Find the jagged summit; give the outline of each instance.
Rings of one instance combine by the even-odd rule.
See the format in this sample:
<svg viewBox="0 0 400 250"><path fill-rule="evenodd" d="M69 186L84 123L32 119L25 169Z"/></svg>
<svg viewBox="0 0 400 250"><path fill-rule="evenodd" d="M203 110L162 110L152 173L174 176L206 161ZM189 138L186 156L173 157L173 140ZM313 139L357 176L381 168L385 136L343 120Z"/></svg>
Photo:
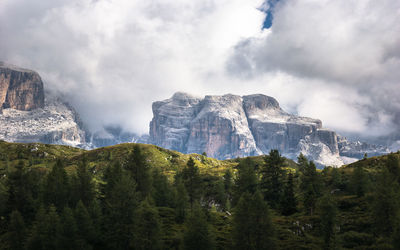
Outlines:
<svg viewBox="0 0 400 250"><path fill-rule="evenodd" d="M241 96L229 94L220 96L216 95L208 95L203 98L194 98L187 94L178 93L169 99L153 103L153 112L154 116L150 124L150 142L163 147L187 153L199 153L206 152L209 156L221 159L266 154L272 149L278 149L285 155L295 159L300 152L321 164L334 165L338 166L343 163L339 154L336 132L322 128L321 120L291 115L283 110L275 98L260 94Z"/></svg>
<svg viewBox="0 0 400 250"><path fill-rule="evenodd" d="M36 72L29 70L24 69L11 65L3 63L0 63L0 114L2 109L11 108L18 110L29 111L38 108L44 108L44 92L43 83L40 77Z"/></svg>

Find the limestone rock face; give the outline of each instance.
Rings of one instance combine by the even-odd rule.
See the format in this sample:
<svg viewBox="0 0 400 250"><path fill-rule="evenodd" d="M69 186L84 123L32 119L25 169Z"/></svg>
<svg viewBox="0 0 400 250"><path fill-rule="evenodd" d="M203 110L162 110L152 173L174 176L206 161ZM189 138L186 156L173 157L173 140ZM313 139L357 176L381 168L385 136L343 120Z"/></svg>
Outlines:
<svg viewBox="0 0 400 250"><path fill-rule="evenodd" d="M85 132L82 128L79 117L75 111L67 104L61 101L60 99L52 97L47 97L44 108L39 108L29 111L23 111L9 108L3 110L3 114L0 115L0 139L11 142L38 142L50 144L60 144L74 146L83 146L85 143Z"/></svg>
<svg viewBox="0 0 400 250"><path fill-rule="evenodd" d="M150 124L150 135L149 142L167 148L186 153L200 153L205 152L212 157L223 159L263 154L268 154L271 149L277 149L285 156L294 159L301 153L320 164L324 164L338 166L343 164L339 154L337 136L335 132L323 128L320 120L292 115L281 109L278 102L274 98L259 94L240 97L235 95L209 96L198 98L182 93L177 93L171 98L166 100L153 103L153 118Z"/></svg>
<svg viewBox="0 0 400 250"><path fill-rule="evenodd" d="M8 108L25 111L29 111L35 109L44 107L44 94L43 85L42 81L40 77L37 73L33 71L20 68L0 62L0 110Z"/></svg>
<svg viewBox="0 0 400 250"><path fill-rule="evenodd" d="M243 101L242 97L233 95L226 95L222 96L206 96L199 104L197 116L190 122L190 134L186 146L186 153L194 153L205 152L211 157L222 159L247 156L257 154L257 147L249 127L243 107Z"/></svg>

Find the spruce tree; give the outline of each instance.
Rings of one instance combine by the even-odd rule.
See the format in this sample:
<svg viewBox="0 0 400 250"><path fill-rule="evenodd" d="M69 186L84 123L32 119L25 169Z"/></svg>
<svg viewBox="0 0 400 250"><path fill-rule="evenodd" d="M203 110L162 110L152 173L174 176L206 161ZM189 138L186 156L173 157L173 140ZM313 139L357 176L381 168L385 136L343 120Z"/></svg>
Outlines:
<svg viewBox="0 0 400 250"><path fill-rule="evenodd" d="M269 154L265 156L264 160L265 162L261 170L262 175L260 184L261 188L264 198L272 208L279 208L283 197L283 190L285 174L284 170L285 164L285 160L280 154L278 150L271 150Z"/></svg>
<svg viewBox="0 0 400 250"><path fill-rule="evenodd" d="M313 215L318 199L321 193L322 186L321 181L317 172L315 164L311 161L309 162L301 153L298 159L298 163L301 176L301 180L300 187L302 193L303 199L303 204L306 211L309 215Z"/></svg>
<svg viewBox="0 0 400 250"><path fill-rule="evenodd" d="M172 188L167 178L159 169L155 169L153 172L153 198L156 205L156 206L161 207L165 207L172 206L173 194Z"/></svg>
<svg viewBox="0 0 400 250"><path fill-rule="evenodd" d="M182 172L182 179L188 194L190 207L192 210L194 202L198 200L200 198L201 194L201 180L199 170L194 161L192 157L191 156Z"/></svg>
<svg viewBox="0 0 400 250"><path fill-rule="evenodd" d="M387 156L386 167L391 175L392 175L392 178L399 182L400 182L400 161L397 155L392 153Z"/></svg>
<svg viewBox="0 0 400 250"><path fill-rule="evenodd" d="M135 232L133 237L131 241L131 246L133 249L144 250L150 250L161 249L161 225L159 216L157 210L149 204L148 200L146 198L141 204L138 210L138 219L135 225Z"/></svg>
<svg viewBox="0 0 400 250"><path fill-rule="evenodd" d="M89 206L92 201L94 200L95 192L94 187L93 178L88 169L87 163L86 159L83 159L78 165L77 173L74 179L74 192L73 196L76 201L82 200L81 201L86 205L84 206Z"/></svg>
<svg viewBox="0 0 400 250"><path fill-rule="evenodd" d="M30 220L34 219L35 203L34 194L35 190L38 190L37 182L39 181L33 178L33 173L26 171L23 161L19 161L16 167L15 171L9 172L4 189L4 199L8 197L7 202L0 205L0 206L4 205L4 213L10 213L15 210L18 210L25 219ZM7 188L8 192L6 193ZM0 186L1 189L1 183Z"/></svg>
<svg viewBox="0 0 400 250"><path fill-rule="evenodd" d="M116 164L107 175L107 183L104 189L105 191L103 204L104 208L104 228L107 229L104 236L104 240L106 243L108 248L113 249L125 249L129 247L131 237L133 236L134 225L137 219L136 215L139 197L136 191L136 184L134 179L130 176L129 172L123 172L118 164Z"/></svg>
<svg viewBox="0 0 400 250"><path fill-rule="evenodd" d="M73 212L69 207L65 207L61 216L61 227L60 244L60 248L63 249L78 249L77 239L78 233L77 225L74 217Z"/></svg>
<svg viewBox="0 0 400 250"><path fill-rule="evenodd" d="M65 170L64 165L61 159L58 159L56 163L53 167L49 174L45 178L43 187L44 203L48 205L52 204L56 206L57 209L61 211L68 204L69 200L69 192L70 190L69 179Z"/></svg>
<svg viewBox="0 0 400 250"><path fill-rule="evenodd" d="M322 197L319 203L319 210L321 222L321 233L323 237L324 243L324 249L337 249L336 233L338 221L337 220L337 205L334 198L331 194L327 194L323 197Z"/></svg>
<svg viewBox="0 0 400 250"><path fill-rule="evenodd" d="M200 206L196 204L193 209L192 213L187 219L185 223L185 229L183 237L184 245L183 249L188 250L196 249L199 250L211 250L215 248L215 239L212 233L212 229L207 220Z"/></svg>
<svg viewBox="0 0 400 250"><path fill-rule="evenodd" d="M382 173L378 176L378 180L375 189L373 207L372 205L373 217L375 220L375 232L380 235L387 236L392 235L395 231L400 222L400 188L398 182L394 180L392 176L387 169L384 169Z"/></svg>
<svg viewBox="0 0 400 250"><path fill-rule="evenodd" d="M149 165L147 164L146 159L139 145L135 145L132 153L129 155L127 164L126 169L130 171L136 183L136 189L139 193L142 200L146 198L147 196L151 194L152 190L152 177Z"/></svg>
<svg viewBox="0 0 400 250"><path fill-rule="evenodd" d="M27 249L33 249L31 250L42 249L48 250L53 249L59 249L62 229L60 223L60 219L54 206L50 206L48 213L47 214L45 210L42 205L38 211L32 228L27 243Z"/></svg>
<svg viewBox="0 0 400 250"><path fill-rule="evenodd" d="M253 194L258 188L258 181L255 170L250 158L248 157L243 160L241 160L237 167L238 171L234 186L233 201L232 200L233 205L237 205L236 204L239 200L242 194L247 192Z"/></svg>
<svg viewBox="0 0 400 250"><path fill-rule="evenodd" d="M242 195L234 211L232 235L235 249L252 250L275 249L274 230L271 220L269 209L260 192L258 191L253 194L247 192Z"/></svg>
<svg viewBox="0 0 400 250"><path fill-rule="evenodd" d="M366 193L367 187L367 177L361 165L357 165L353 171L351 178L351 186L354 194L355 193L358 197L362 197Z"/></svg>
<svg viewBox="0 0 400 250"><path fill-rule="evenodd" d="M176 185L175 183L176 189L176 209L175 207L176 221L179 223L185 222L184 221L186 217L186 209L188 205L188 202L189 198L185 187L180 177L176 177Z"/></svg>
<svg viewBox="0 0 400 250"><path fill-rule="evenodd" d="M27 235L27 231L24 220L19 211L15 210L11 213L10 218L10 220L9 225L6 236L6 240L8 244L8 248L11 249L16 250L20 250L25 249L24 246L25 239Z"/></svg>
<svg viewBox="0 0 400 250"><path fill-rule="evenodd" d="M86 207L82 201L79 201L74 211L76 223L78 231L78 234L77 241L81 249L86 249L91 248L91 244L95 239L95 229L91 218L89 212L88 212Z"/></svg>
<svg viewBox="0 0 400 250"><path fill-rule="evenodd" d="M281 204L281 210L283 215L290 215L296 212L297 210L297 202L294 191L293 174L289 173L287 178L287 182L285 186L284 185L283 198Z"/></svg>

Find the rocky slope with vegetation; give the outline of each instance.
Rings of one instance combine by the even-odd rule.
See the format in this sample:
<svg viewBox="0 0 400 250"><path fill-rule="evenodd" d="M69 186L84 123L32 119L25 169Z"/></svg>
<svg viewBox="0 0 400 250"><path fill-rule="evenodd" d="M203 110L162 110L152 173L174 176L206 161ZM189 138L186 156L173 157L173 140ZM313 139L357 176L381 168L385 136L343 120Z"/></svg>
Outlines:
<svg viewBox="0 0 400 250"><path fill-rule="evenodd" d="M399 199L400 191L400 152L378 157L368 158L341 168L326 168L319 170L301 154L297 163L281 157L278 151L270 151L269 155L222 161L196 154L187 155L155 146L143 144L124 144L87 151L73 147L35 143L28 144L0 142L0 249L235 249L398 249L400 209Z"/></svg>

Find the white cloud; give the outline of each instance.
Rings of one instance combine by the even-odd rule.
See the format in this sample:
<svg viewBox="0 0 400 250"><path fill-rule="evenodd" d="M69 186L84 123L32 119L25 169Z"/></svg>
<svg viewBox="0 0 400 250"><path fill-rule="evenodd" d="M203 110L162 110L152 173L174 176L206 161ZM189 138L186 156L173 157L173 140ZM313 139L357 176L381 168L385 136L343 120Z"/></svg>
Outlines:
<svg viewBox="0 0 400 250"><path fill-rule="evenodd" d="M67 96L80 113L83 119L93 127L108 123L122 124L126 129L141 133L147 132L151 115L151 102L167 98L175 91L187 91L198 95L231 93L240 94L262 93L276 97L285 109L298 114L321 119L325 126L347 133L382 135L392 131L400 123L398 89L400 58L400 2L393 0L374 1L370 0L293 0L281 1L275 8L272 29L262 31L261 27L265 15L256 8L263 6L263 0L155 0L151 1L123 0L2 0L0 6L0 60L37 70L42 76L48 89L56 90Z"/></svg>

